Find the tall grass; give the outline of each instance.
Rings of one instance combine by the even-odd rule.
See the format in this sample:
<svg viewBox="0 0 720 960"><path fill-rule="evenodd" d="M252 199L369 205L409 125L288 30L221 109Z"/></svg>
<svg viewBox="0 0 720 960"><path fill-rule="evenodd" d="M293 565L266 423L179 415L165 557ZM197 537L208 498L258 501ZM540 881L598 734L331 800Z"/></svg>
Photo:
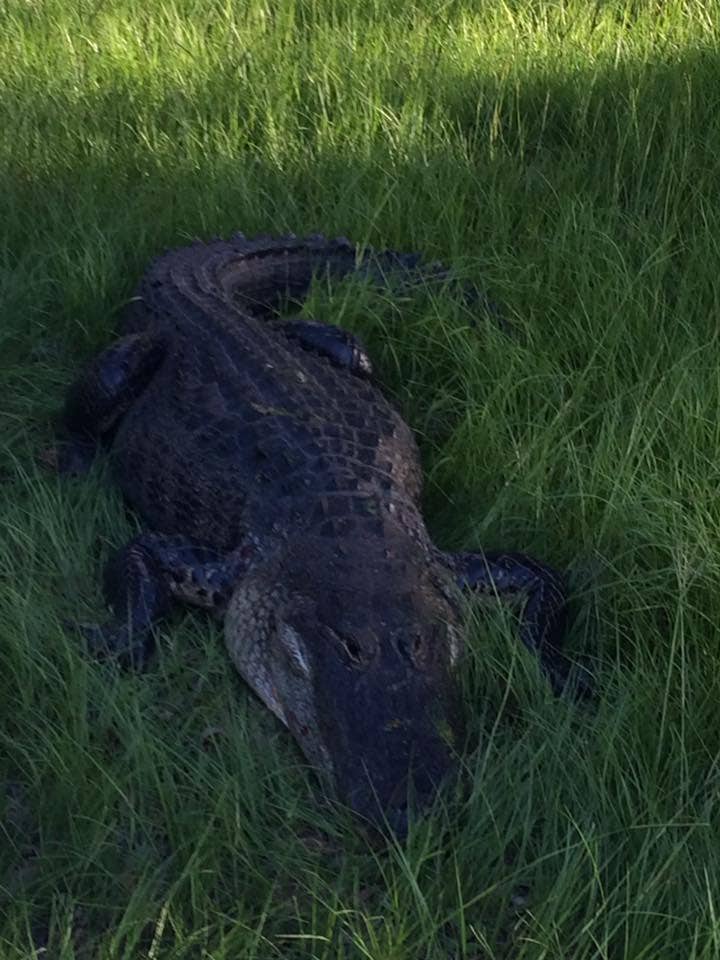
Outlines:
<svg viewBox="0 0 720 960"><path fill-rule="evenodd" d="M0 472L0 672L2 819L0 956L4 958L325 958L402 960L714 958L720 956L718 885L720 570L718 309L720 298L720 54L717 10L711 2L395 0L169 0L163 3L6 0L0 6ZM462 785L413 829L407 843L379 846L321 796L292 741L231 671L215 626L191 614L167 627L152 669L137 677L88 662L61 617L99 615L99 563L132 528L100 465L89 481L58 481L33 466L65 389L82 360L111 337L114 317L147 261L164 246L236 230L343 233L360 242L424 251L480 282L501 305L517 335L510 337L439 292L401 300L346 288L314 290L307 310L358 331L369 345L381 378L419 435L426 467L426 516L439 544L523 549L568 570L573 589L569 650L592 657L599 679L598 702L588 710L553 700L507 624L491 617L472 622L463 674L469 733Z"/></svg>

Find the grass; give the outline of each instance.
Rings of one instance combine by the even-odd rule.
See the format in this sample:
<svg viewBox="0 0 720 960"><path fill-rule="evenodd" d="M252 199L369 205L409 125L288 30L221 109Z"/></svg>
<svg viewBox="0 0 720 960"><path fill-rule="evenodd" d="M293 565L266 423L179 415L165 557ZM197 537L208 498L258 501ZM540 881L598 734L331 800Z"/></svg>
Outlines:
<svg viewBox="0 0 720 960"><path fill-rule="evenodd" d="M418 0L170 0L164 3L7 0L0 4L0 357L0 492L1 916L1 958L342 958L346 960L618 960L699 960L720 957L718 662L720 658L719 447L720 27L710 0L505 2ZM484 323L469 329L465 310L440 293L402 302L345 287L314 292L308 310L361 332L385 383L420 436L427 478L426 513L439 544L523 549L568 570L573 589L569 650L594 657L600 684L597 706L584 711L554 700L502 621L474 622L462 673L470 732L463 787L414 828L406 844L380 848L320 797L291 740L231 671L215 626L191 614L164 630L158 659L143 676L124 675L87 661L59 621L100 610L99 563L132 527L100 464L89 481L59 481L34 467L67 384L84 358L110 339L115 315L148 260L165 245L235 231L322 231L440 257L487 287L521 335L511 339Z"/></svg>

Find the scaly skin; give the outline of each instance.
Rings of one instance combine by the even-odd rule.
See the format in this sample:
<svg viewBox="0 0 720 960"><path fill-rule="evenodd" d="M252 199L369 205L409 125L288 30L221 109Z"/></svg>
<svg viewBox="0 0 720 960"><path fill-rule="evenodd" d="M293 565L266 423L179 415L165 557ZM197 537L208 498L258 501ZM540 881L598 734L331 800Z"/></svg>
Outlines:
<svg viewBox="0 0 720 960"><path fill-rule="evenodd" d="M370 379L370 361L358 340L335 327L276 317L283 300L301 300L319 269L338 277L356 271L379 283L391 279L406 285L450 278L440 266L420 267L418 257L387 252L360 257L348 240L237 237L167 252L150 266L124 319L121 338L99 355L69 392L65 415L66 445L59 447L58 468L71 471L86 467L98 443L109 447L114 477L147 530L118 553L106 569L105 590L117 619L106 628L84 628L90 640L140 664L150 651L151 626L179 601L199 604L224 618L227 648L240 673L271 710L289 727L306 755L341 799L362 815L405 832L409 786L419 802L429 798L452 766L461 728L454 671L460 652L462 624L456 586L525 598L521 639L538 654L556 692L565 685L569 667L558 649L565 595L558 574L522 555L442 554L431 544L419 507L421 468L412 431Z"/></svg>

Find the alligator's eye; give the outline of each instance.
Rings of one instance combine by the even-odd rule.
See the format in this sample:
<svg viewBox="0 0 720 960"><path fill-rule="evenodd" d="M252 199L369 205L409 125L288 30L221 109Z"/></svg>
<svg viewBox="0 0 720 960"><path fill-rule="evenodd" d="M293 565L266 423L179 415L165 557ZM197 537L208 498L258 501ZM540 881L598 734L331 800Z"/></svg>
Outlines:
<svg viewBox="0 0 720 960"><path fill-rule="evenodd" d="M419 669L427 668L432 660L444 657L450 640L449 631L450 625L440 620L429 622L426 630L401 633L396 640L397 649L401 657Z"/></svg>
<svg viewBox="0 0 720 960"><path fill-rule="evenodd" d="M326 627L324 631L327 638L338 648L349 665L356 668L366 666L371 660L375 650L374 642L365 641L349 633L340 634Z"/></svg>
<svg viewBox="0 0 720 960"><path fill-rule="evenodd" d="M397 647L398 651L403 658L416 666L423 655L425 647L424 641L422 635L418 633L412 633L410 634L401 634L397 640Z"/></svg>
<svg viewBox="0 0 720 960"><path fill-rule="evenodd" d="M364 651L358 642L353 638L349 636L344 636L339 638L348 656L353 663L359 665L363 664L365 661Z"/></svg>

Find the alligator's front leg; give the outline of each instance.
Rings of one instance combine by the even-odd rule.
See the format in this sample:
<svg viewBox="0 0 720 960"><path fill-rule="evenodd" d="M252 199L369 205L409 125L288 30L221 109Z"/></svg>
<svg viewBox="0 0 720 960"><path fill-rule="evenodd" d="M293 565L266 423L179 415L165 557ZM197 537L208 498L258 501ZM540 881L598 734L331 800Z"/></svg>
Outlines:
<svg viewBox="0 0 720 960"><path fill-rule="evenodd" d="M176 536L141 534L118 551L108 562L104 571L104 593L115 619L105 626L79 625L80 631L87 639L93 652L112 657L122 664L141 667L153 650L152 627L169 613L175 601L188 603L218 613L224 609L233 586L247 570L255 551L249 543L226 555Z"/></svg>
<svg viewBox="0 0 720 960"><path fill-rule="evenodd" d="M139 333L126 336L116 341L94 358L68 392L62 419L62 435L56 447L42 455L43 462L62 473L83 473L89 469L99 443L110 435L124 414L148 384L163 358L166 349L158 336L148 333Z"/></svg>
<svg viewBox="0 0 720 960"><path fill-rule="evenodd" d="M588 671L581 667L575 667L560 650L566 619L566 592L562 577L558 572L524 554L499 552L470 552L444 556L460 587L471 592L494 596L513 604L522 603L520 638L526 647L537 656L554 692L560 694L573 688L577 697L584 698L592 694L592 684Z"/></svg>

